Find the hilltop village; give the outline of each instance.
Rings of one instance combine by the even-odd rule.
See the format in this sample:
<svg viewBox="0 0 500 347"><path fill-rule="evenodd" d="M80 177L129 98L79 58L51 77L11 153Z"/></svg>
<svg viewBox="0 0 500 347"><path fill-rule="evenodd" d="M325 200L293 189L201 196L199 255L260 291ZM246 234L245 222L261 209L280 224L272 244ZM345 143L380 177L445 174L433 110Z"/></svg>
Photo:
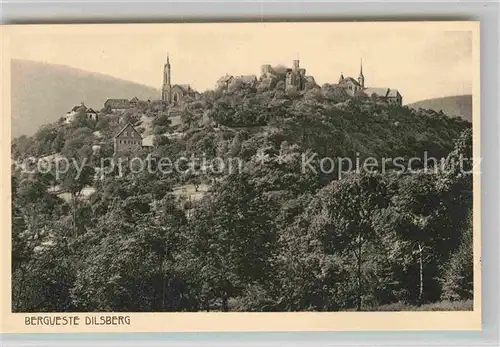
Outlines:
<svg viewBox="0 0 500 347"><path fill-rule="evenodd" d="M214 90L223 92L240 87L268 89L281 89L285 92L296 92L319 89L314 77L306 74L306 69L300 67L300 60L293 60L291 68L281 66L273 68L269 63L261 66L259 78L255 75L245 75L235 76L227 74L218 79ZM161 97L160 101L174 125L182 123L181 116L186 111L186 100L197 100L201 94L192 88L190 84L172 83L172 69L168 55L163 68L163 82L161 88ZM402 105L402 96L397 89L391 88L369 87L365 86L365 77L363 73L362 61L358 78L346 77L341 74L336 87L342 89L351 97L368 97L380 103ZM151 135L144 137L136 128L137 124L127 123L115 134L113 142L114 154L116 155L142 148L148 148L153 146L153 139ZM137 97L130 99L107 99L99 116L104 117L108 114L121 113L138 106L141 102ZM64 117L64 124L69 124L75 120L77 114L81 113L85 114L86 119L98 121L98 112L82 104L73 107ZM168 136L183 136L177 132L173 134L164 134ZM151 103L151 99L146 102Z"/></svg>
<svg viewBox="0 0 500 347"><path fill-rule="evenodd" d="M172 83L172 68L168 55L163 68L163 82L161 88L161 98L157 100L140 100L136 97L129 99L106 99L102 109L98 112L82 103L71 108L63 118L62 124L67 126L83 120L97 122L103 118L118 117L120 125L112 135L112 154L114 158L127 157L139 151L151 152L158 141L181 139L185 136L186 130L203 125L210 125L216 130L230 123L218 120L205 110L199 108L193 109L192 105L203 98L201 93L193 89L190 84ZM252 75L241 75L237 76L226 74L217 80L213 92L223 95L242 89L261 91L272 90L290 95L300 93L315 92L322 93L322 87L344 96L338 100L343 101L350 98L368 99L380 105L402 105L402 97L398 90L393 88L375 88L366 86L363 71L362 60L358 78L346 77L342 74L336 84L327 84L320 88L313 76L307 75L306 69L300 66L300 60L293 60L291 67L263 64L260 69L260 76ZM91 147L96 155L109 144L97 130L93 134L96 139ZM142 110L154 110L158 116L151 117L145 113L138 119L130 116L131 112ZM202 191L209 188L205 185L199 185L187 196L188 200L195 195L200 199L203 195ZM155 126L161 119L168 123L167 127ZM99 168L95 167L95 179L102 178ZM181 191L191 190L188 185L181 185ZM90 195L94 190L91 186L85 191ZM254 122L254 126L260 125Z"/></svg>

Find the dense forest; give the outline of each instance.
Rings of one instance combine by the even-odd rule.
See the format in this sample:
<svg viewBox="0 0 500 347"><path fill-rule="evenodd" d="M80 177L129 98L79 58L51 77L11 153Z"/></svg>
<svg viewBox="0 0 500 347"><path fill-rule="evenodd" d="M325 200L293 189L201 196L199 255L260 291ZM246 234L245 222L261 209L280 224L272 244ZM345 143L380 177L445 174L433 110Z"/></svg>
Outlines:
<svg viewBox="0 0 500 347"><path fill-rule="evenodd" d="M102 109L98 121L86 120L83 113L69 126L60 121L41 127L33 137L22 136L12 141L12 155L14 162L32 156L38 158L55 153L87 163L77 178L73 169L60 176L52 172L28 174L13 165L12 180L12 300L13 312L68 311L293 311L394 310L417 309L472 309L472 187L471 162L459 166L459 158L471 158L472 138L471 123L430 110L414 110L361 96L349 98L343 90L328 84L318 88L284 92L280 85L265 88L237 85L226 91L207 91L186 103L180 125L172 126L167 107L160 102L141 102L123 113ZM141 131L155 133L154 148L140 150L133 155L176 158L194 155L209 158L240 158L244 163L241 171L218 174L139 172L112 173L96 180L93 174L101 159L112 155L113 134L130 121ZM325 157L360 158L437 158L444 161L422 161L410 172L388 165L386 170L375 169L339 174L340 167L328 172L302 170L302 154L315 155L316 161ZM203 184L210 188L199 200L187 200L174 194L176 187ZM70 193L70 199L63 199L52 191L58 185ZM90 185L96 191L83 199L81 192ZM182 137L166 136L173 131L183 133ZM92 148L97 141L102 145L99 152ZM151 119L149 130L144 120Z"/></svg>

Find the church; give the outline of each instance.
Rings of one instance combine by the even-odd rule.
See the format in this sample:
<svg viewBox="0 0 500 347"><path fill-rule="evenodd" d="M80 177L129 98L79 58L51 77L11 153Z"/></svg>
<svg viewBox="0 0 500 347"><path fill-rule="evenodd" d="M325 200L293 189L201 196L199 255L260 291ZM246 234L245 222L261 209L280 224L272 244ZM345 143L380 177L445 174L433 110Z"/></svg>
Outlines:
<svg viewBox="0 0 500 347"><path fill-rule="evenodd" d="M193 90L189 84L171 84L171 66L169 61L169 57L167 54L167 60L164 66L163 76L162 95L161 100L169 105L174 106L182 107L184 103L185 99L190 97L194 98L199 94Z"/></svg>
<svg viewBox="0 0 500 347"><path fill-rule="evenodd" d="M360 73L357 80L351 77L344 77L342 73L339 79L338 85L345 89L347 93L351 96L362 95L382 101L393 104L402 105L402 97L398 90L393 88L383 88L365 87L365 78L363 72L363 66L361 60Z"/></svg>

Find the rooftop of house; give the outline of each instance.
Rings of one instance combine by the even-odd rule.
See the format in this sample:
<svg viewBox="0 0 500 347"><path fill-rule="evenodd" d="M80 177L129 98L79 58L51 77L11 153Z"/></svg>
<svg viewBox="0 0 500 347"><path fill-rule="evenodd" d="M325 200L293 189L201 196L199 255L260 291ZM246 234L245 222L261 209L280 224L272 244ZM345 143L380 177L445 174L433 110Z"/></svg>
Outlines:
<svg viewBox="0 0 500 347"><path fill-rule="evenodd" d="M72 108L70 112L76 112L80 110L82 107L85 111L87 109L83 102L81 104L77 105L76 105Z"/></svg>
<svg viewBox="0 0 500 347"><path fill-rule="evenodd" d="M232 78L233 80L233 76L227 74L219 78L217 82L227 82L231 80Z"/></svg>
<svg viewBox="0 0 500 347"><path fill-rule="evenodd" d="M399 91L396 89L390 89L387 95L389 97L397 97L399 95Z"/></svg>
<svg viewBox="0 0 500 347"><path fill-rule="evenodd" d="M142 135L139 133L131 123L127 123L114 137L116 138L117 137L125 131L129 126L138 134L141 139L142 139Z"/></svg>
<svg viewBox="0 0 500 347"><path fill-rule="evenodd" d="M386 88L377 88L369 87L371 88L366 88L363 90L366 95L370 96L374 94L377 96L382 97L397 97L399 93L400 92L396 89Z"/></svg>
<svg viewBox="0 0 500 347"><path fill-rule="evenodd" d="M342 79L341 83L345 83L350 81L351 82L358 86L360 86L359 82L353 78L351 77L346 77Z"/></svg>
<svg viewBox="0 0 500 347"><path fill-rule="evenodd" d="M178 87L185 93L189 93L193 92L193 91L190 85L188 84L174 84L173 87L177 86Z"/></svg>

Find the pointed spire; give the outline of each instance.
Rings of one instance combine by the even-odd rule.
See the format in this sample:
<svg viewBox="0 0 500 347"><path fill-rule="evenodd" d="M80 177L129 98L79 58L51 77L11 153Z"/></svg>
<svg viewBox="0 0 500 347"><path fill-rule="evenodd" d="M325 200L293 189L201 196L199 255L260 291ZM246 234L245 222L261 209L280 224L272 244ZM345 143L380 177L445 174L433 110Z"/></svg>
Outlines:
<svg viewBox="0 0 500 347"><path fill-rule="evenodd" d="M363 89L365 86L365 79L363 73L362 59L361 57L360 70L360 74L358 78L358 82L361 86Z"/></svg>
<svg viewBox="0 0 500 347"><path fill-rule="evenodd" d="M169 54L167 51L167 64L169 64Z"/></svg>

